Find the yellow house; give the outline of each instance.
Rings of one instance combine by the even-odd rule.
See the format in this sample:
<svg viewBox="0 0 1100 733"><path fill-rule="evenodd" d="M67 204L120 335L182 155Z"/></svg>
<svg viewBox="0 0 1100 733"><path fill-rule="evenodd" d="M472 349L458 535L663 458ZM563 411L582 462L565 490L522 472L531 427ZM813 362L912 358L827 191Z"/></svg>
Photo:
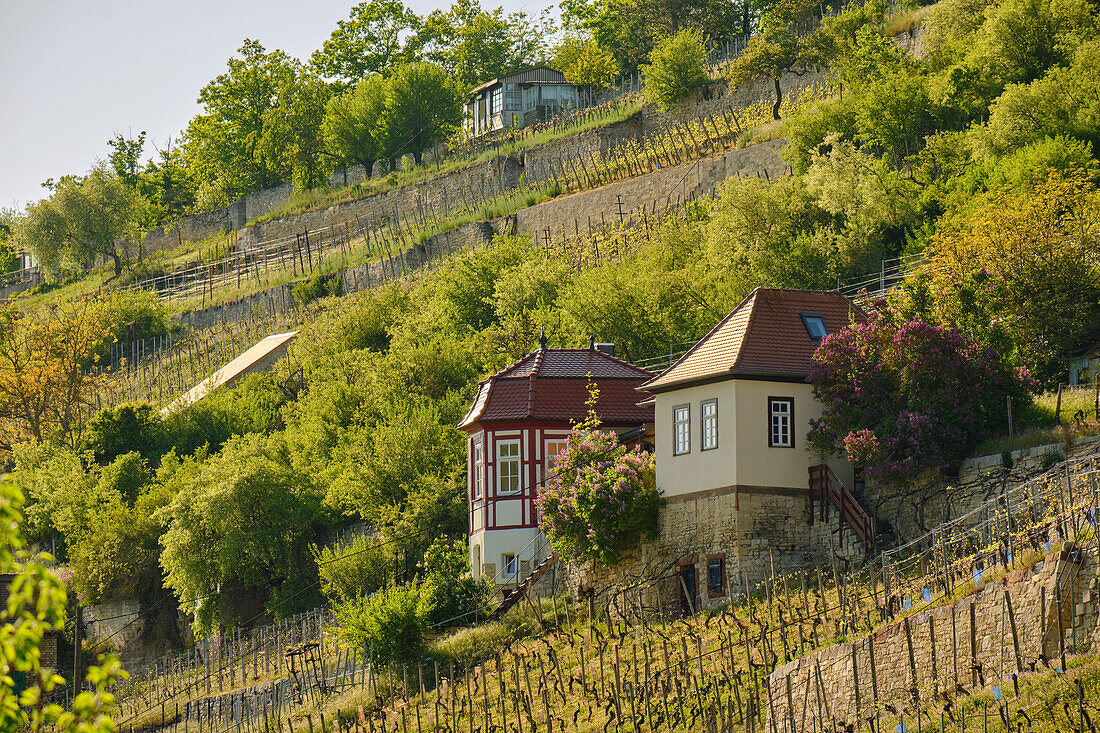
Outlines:
<svg viewBox="0 0 1100 733"><path fill-rule="evenodd" d="M684 611L705 607L743 589L773 567L795 569L819 562L841 548L847 530L849 551L863 551L873 532L870 520L847 487L853 487L853 469L844 459L830 459L827 465L811 451L806 439L811 420L820 417L822 409L807 381L814 352L824 338L864 315L839 292L757 288L668 370L638 388L649 394L655 411L656 483L668 501L661 522L663 552L679 555L673 587ZM840 521L829 521L829 510L835 508Z"/></svg>

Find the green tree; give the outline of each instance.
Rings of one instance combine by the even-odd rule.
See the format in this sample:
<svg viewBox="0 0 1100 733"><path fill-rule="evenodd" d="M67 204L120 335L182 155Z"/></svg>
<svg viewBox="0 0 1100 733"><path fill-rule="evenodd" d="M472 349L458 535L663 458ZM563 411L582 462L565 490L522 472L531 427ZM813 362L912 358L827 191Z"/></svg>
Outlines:
<svg viewBox="0 0 1100 733"><path fill-rule="evenodd" d="M421 19L400 0L368 0L352 7L348 19L338 21L336 28L320 49L312 54L310 62L322 75L350 87L374 74L384 73L397 66L416 60L417 46L416 33L421 27Z"/></svg>
<svg viewBox="0 0 1100 733"><path fill-rule="evenodd" d="M613 56L593 40L576 37L566 37L556 47L551 66L564 74L567 81L574 84L595 89L604 89L610 86L618 73L618 66Z"/></svg>
<svg viewBox="0 0 1100 733"><path fill-rule="evenodd" d="M322 126L327 104L332 97L332 88L319 77L304 69L299 69L295 75L284 78L279 87L277 105L264 114L261 144L262 155L278 167L283 177L288 172L296 190L308 190L326 185L334 166L334 157L325 150Z"/></svg>
<svg viewBox="0 0 1100 733"><path fill-rule="evenodd" d="M310 476L294 468L275 441L254 434L231 439L217 456L204 463L193 480L186 483L163 511L169 525L162 539L161 563L166 572L166 582L186 610L194 612L194 624L197 630L209 631L216 623L237 623L248 599L268 601L270 613L284 612L288 609L278 607L283 587L302 588L309 557L308 547L321 523L321 493Z"/></svg>
<svg viewBox="0 0 1100 733"><path fill-rule="evenodd" d="M646 78L646 99L654 103L662 110L667 110L707 81L707 75L704 69L706 54L703 37L696 31L685 29L658 44L650 55L650 63L642 67Z"/></svg>
<svg viewBox="0 0 1100 733"><path fill-rule="evenodd" d="M802 75L812 67L823 62L831 49L831 40L829 34L819 29L809 33L797 33L796 26L809 18L813 5L804 0L786 0L771 7L761 18L759 33L751 38L744 51L729 67L728 76L731 84L735 86L758 77L770 78L773 82L775 95L772 111L773 118L779 120L783 97L781 78L786 74Z"/></svg>
<svg viewBox="0 0 1100 733"><path fill-rule="evenodd" d="M200 188L200 199L205 205L226 203L234 197L271 186L282 180L279 157L273 158L264 144L265 121L270 122L270 111L278 106L279 94L297 75L298 62L279 50L268 52L258 41L246 39L236 55L227 61L228 71L218 76L201 89L198 99L203 111L191 120L184 134L185 158Z"/></svg>
<svg viewBox="0 0 1100 733"><path fill-rule="evenodd" d="M501 7L491 11L483 10L478 0L457 0L447 11L435 10L425 18L417 41L423 48L423 57L438 64L456 77L460 87L469 88L481 82L542 62L549 55L547 41L553 33L553 24L545 14L536 22L532 22L524 12L505 14Z"/></svg>
<svg viewBox="0 0 1100 733"><path fill-rule="evenodd" d="M333 98L327 103L321 129L326 149L340 160L359 163L369 176L375 162L389 152L387 148L387 130L390 125L387 104L387 81L378 73L361 80L353 87Z"/></svg>
<svg viewBox="0 0 1100 733"><path fill-rule="evenodd" d="M81 178L67 177L57 184L49 197L29 206L24 215L17 220L13 235L13 246L33 252L43 266L56 274L65 266L74 267L102 256L113 261L115 278L121 275L123 266L128 257L123 241L137 239L143 226L149 224L149 206L141 195L125 185L115 172L102 163Z"/></svg>
<svg viewBox="0 0 1100 733"><path fill-rule="evenodd" d="M390 78L386 92L386 107L388 111L388 137L390 149L395 155L412 153L419 165L422 152L435 142L446 138L462 121L460 90L444 69L434 64L422 62L403 66Z"/></svg>

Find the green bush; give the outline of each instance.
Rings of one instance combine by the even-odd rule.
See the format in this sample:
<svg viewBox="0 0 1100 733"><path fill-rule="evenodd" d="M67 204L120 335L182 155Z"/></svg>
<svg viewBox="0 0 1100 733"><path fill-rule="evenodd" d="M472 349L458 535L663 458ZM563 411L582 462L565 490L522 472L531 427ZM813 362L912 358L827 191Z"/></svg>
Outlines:
<svg viewBox="0 0 1100 733"><path fill-rule="evenodd" d="M646 82L646 93L647 101L654 103L663 111L670 109L693 90L706 82L708 78L704 68L706 53L702 34L692 29L685 29L659 43L650 54L650 64L643 66Z"/></svg>
<svg viewBox="0 0 1100 733"><path fill-rule="evenodd" d="M158 462L165 449L165 438L163 422L150 404L125 403L114 408L105 409L96 414L89 423L85 438L85 448L92 451L97 462L104 465L121 455L135 451L152 464Z"/></svg>
<svg viewBox="0 0 1100 733"><path fill-rule="evenodd" d="M473 623L487 616L491 611L492 588L482 580L471 577L469 570L468 545L464 540L435 539L425 553L423 565L427 571L424 585L431 590L431 608L428 619L433 626L457 625Z"/></svg>
<svg viewBox="0 0 1100 733"><path fill-rule="evenodd" d="M326 275L318 274L310 279L299 282L292 288L292 293L299 305L304 306L318 299L325 297L343 295L342 278L338 275Z"/></svg>
<svg viewBox="0 0 1100 733"><path fill-rule="evenodd" d="M372 648L375 659L384 662L403 662L415 659L424 651L424 641L430 609L430 599L422 587L410 585L393 585L368 597L351 599L336 606L337 635L346 646L353 649Z"/></svg>
<svg viewBox="0 0 1100 733"><path fill-rule="evenodd" d="M286 399L271 373L250 374L232 389L219 389L205 398L171 415L164 420L164 431L166 447L174 448L179 455L189 455L202 445L209 445L212 450L217 450L232 436L253 433L267 433L282 426L280 409Z"/></svg>
<svg viewBox="0 0 1100 733"><path fill-rule="evenodd" d="M330 547L319 548L315 545L310 548L319 569L322 593L334 603L347 602L373 593L381 587L387 568L389 555L373 538L366 535L356 535L350 542L340 543Z"/></svg>

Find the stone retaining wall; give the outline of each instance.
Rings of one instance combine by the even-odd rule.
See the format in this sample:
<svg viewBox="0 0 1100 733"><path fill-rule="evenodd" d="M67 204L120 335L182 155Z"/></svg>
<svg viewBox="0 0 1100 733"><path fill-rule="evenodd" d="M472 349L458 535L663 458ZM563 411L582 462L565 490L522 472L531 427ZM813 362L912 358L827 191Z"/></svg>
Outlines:
<svg viewBox="0 0 1100 733"><path fill-rule="evenodd" d="M776 668L769 677L768 730L830 730L832 717L845 726L874 718L875 705L905 710L916 696L925 702L939 691L961 689L968 691L1011 685L1011 675L1018 671L1015 648L1018 644L1022 672L1041 666L1059 666L1059 622L1070 653L1075 638L1078 652L1089 652L1100 638L1096 615L1097 547L1078 553L1065 550L1051 554L1030 567L1017 570L952 603L919 612L901 621L882 628L862 639L825 648ZM1063 595L1061 607L1057 602L1059 584Z"/></svg>

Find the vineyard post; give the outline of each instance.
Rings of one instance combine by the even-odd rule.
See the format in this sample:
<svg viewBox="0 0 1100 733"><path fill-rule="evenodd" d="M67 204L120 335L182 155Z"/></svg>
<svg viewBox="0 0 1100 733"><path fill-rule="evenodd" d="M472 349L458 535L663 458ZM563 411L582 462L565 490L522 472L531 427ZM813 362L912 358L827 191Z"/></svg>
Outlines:
<svg viewBox="0 0 1100 733"><path fill-rule="evenodd" d="M978 678L979 670L977 654L976 629L976 614L975 603L973 600L969 603L970 621L970 639L971 661L971 684L972 688L976 688L978 684Z"/></svg>

